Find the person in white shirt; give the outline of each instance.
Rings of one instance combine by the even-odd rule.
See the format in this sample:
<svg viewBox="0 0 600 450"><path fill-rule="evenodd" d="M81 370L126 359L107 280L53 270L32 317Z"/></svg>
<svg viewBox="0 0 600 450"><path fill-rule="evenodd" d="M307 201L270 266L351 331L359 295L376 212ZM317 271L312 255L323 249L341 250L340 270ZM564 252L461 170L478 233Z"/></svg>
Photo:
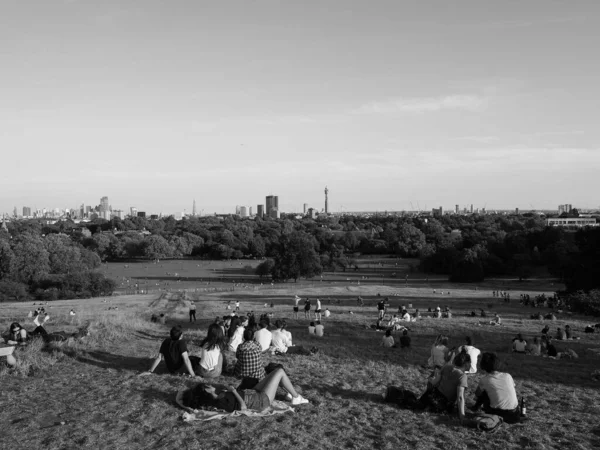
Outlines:
<svg viewBox="0 0 600 450"><path fill-rule="evenodd" d="M291 340L288 335L289 332L284 330L285 325L284 321L278 319L275 321L275 325L276 329L272 332L271 339L271 347L273 351L277 351L281 353L287 353L288 348L292 346Z"/></svg>
<svg viewBox="0 0 600 450"><path fill-rule="evenodd" d="M215 378L221 375L224 364L224 360L222 352L225 347L225 339L223 329L219 324L214 323L209 326L206 338L199 344L201 348L199 370L195 370L197 374L205 378Z"/></svg>
<svg viewBox="0 0 600 450"><path fill-rule="evenodd" d="M318 322L317 320L315 327L315 335L319 337L323 337L324 333L324 327L319 320Z"/></svg>
<svg viewBox="0 0 600 450"><path fill-rule="evenodd" d="M389 348L393 347L395 343L392 334L392 330L388 329L385 333L385 336L383 336L380 346L384 347Z"/></svg>
<svg viewBox="0 0 600 450"><path fill-rule="evenodd" d="M308 328L308 331L309 335L315 335L315 322L311 322Z"/></svg>
<svg viewBox="0 0 600 450"><path fill-rule="evenodd" d="M259 329L254 334L254 338L260 345L263 353L267 351L271 345L272 338L272 334L267 328L267 321L259 321Z"/></svg>
<svg viewBox="0 0 600 450"><path fill-rule="evenodd" d="M519 333L516 338L513 339L512 346L512 351L518 353L526 353L527 343L523 338L521 334L522 333Z"/></svg>
<svg viewBox="0 0 600 450"><path fill-rule="evenodd" d="M519 422L521 414L516 393L514 380L510 374L497 371L499 362L496 354L487 352L482 354L481 365L484 375L480 380L475 393L477 399L475 404L472 409L476 411L481 406L483 406L484 412L501 416L505 422L510 424Z"/></svg>
<svg viewBox="0 0 600 450"><path fill-rule="evenodd" d="M326 308L324 312L324 314L325 318L329 318L331 314L328 308Z"/></svg>
<svg viewBox="0 0 600 450"><path fill-rule="evenodd" d="M288 340L288 346L293 346L292 340L292 336L291 332L287 330L287 324L285 320L281 320L281 331L287 336ZM277 325L277 320L276 323Z"/></svg>
<svg viewBox="0 0 600 450"><path fill-rule="evenodd" d="M459 354L464 348L469 356L470 356L471 366L470 370L464 372L467 374L475 374L477 371L477 364L478 358L481 353L479 349L475 348L472 344L472 338L468 335L465 339L466 344L461 346L457 350Z"/></svg>
<svg viewBox="0 0 600 450"><path fill-rule="evenodd" d="M234 331L228 345L228 350L233 352L237 352L237 348L243 341L243 337L246 326L248 322L247 317Z"/></svg>
<svg viewBox="0 0 600 450"><path fill-rule="evenodd" d="M319 298L317 298L316 301L315 320L320 321L321 319L321 302Z"/></svg>

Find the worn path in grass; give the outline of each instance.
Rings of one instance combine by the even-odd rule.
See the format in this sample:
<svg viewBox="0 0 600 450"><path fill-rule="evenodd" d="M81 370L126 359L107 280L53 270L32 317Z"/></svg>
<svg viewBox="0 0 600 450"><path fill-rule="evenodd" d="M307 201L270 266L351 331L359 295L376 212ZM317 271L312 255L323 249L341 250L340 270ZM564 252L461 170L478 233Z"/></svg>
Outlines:
<svg viewBox="0 0 600 450"><path fill-rule="evenodd" d="M367 292L331 286L331 290L305 290L300 295L339 298L341 303L323 304L331 309L332 317L325 322L326 336L320 340L307 336L308 321L291 319L291 290L277 290L267 299L252 292L198 295L199 322L190 325L187 321L187 300L176 295L151 307L155 297L112 298L113 305L119 304L119 312L106 311L107 305L100 300L79 303L57 302L52 309L57 317L76 303L81 311L79 321L93 320L118 321L130 314L142 318L124 338L107 341L92 340L90 345L74 348L73 357L63 357L59 362L28 377L1 375L0 448L17 441L21 447L52 449L89 448L261 448L377 448L458 449L483 448L590 449L600 446L600 396L598 383L590 378L591 370L600 368L600 358L586 349L600 347L600 336L580 334L583 339L557 345L572 348L582 356L579 360L557 361L507 353L511 338L519 331L530 337L544 325L528 319L529 309L497 302L492 307L503 315L504 327L478 326L479 318L461 317L482 302L488 303L487 294L470 290L453 290L448 301L457 315L451 320L426 319L410 325L413 347L409 352L379 347L382 334L366 328L373 322L376 312L372 305L360 309L352 303L359 292L374 301L381 286ZM172 324L185 324L191 352L195 352L209 322L217 315L224 315L228 299L241 298L242 311L268 312L287 319L297 345L316 345L322 350L314 357L267 357L268 361L282 362L303 395L310 399L312 404L296 408L296 413L260 419L229 419L213 423L187 424L179 420L182 412L173 401L176 391L190 381L164 373L164 367L151 377L136 377L147 366ZM530 420L524 424L507 426L491 436L460 427L455 418L406 411L381 402L379 395L386 384L401 385L417 392L423 388L428 371L422 367L435 334L449 333L452 345L459 345L466 334L474 336L479 349L498 351L517 384L518 393L528 398ZM415 288L391 299L393 306L411 302L422 310L438 298L429 290ZM552 327L569 323L578 334L588 318L561 315ZM148 316L162 308L170 308L169 322L164 326L149 323ZM2 316L21 317L30 305L1 305ZM471 393L477 382L478 374L469 380ZM275 307L264 308L264 303L274 301ZM224 383L236 382L228 377L221 378Z"/></svg>

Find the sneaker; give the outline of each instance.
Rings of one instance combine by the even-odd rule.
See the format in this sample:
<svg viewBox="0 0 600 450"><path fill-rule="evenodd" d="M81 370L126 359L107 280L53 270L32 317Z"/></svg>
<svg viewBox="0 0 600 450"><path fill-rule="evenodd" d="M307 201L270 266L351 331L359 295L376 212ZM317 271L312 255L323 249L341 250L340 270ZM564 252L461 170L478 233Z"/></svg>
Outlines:
<svg viewBox="0 0 600 450"><path fill-rule="evenodd" d="M297 396L299 397L292 398L292 405L308 404L309 402L310 401L306 399L300 395Z"/></svg>

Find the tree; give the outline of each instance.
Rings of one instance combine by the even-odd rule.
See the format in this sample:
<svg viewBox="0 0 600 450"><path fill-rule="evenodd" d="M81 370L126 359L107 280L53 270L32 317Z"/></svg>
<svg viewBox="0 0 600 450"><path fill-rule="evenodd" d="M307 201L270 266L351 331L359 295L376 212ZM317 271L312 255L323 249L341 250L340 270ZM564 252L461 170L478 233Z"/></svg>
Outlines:
<svg viewBox="0 0 600 450"><path fill-rule="evenodd" d="M44 239L44 244L49 256L49 273L62 274L79 271L83 269L81 262L81 256L80 249L74 245L66 235L54 234L49 234Z"/></svg>
<svg viewBox="0 0 600 450"><path fill-rule="evenodd" d="M281 242L279 250L275 260L275 266L273 269L273 276L275 279L286 280L292 278L296 282L299 277L312 277L322 273L322 268L318 254L315 250L316 242L313 237L303 232L295 232L281 237Z"/></svg>
<svg viewBox="0 0 600 450"><path fill-rule="evenodd" d="M173 256L173 250L168 241L163 237L159 235L151 235L144 238L143 249L143 253L146 258L153 259L161 259Z"/></svg>
<svg viewBox="0 0 600 450"><path fill-rule="evenodd" d="M266 247L264 239L260 235L256 235L249 243L248 248L250 253L255 256L261 258L266 255Z"/></svg>
<svg viewBox="0 0 600 450"><path fill-rule="evenodd" d="M397 237L397 247L401 255L409 257L417 256L426 243L426 239L425 234L412 224L404 223L398 228Z"/></svg>
<svg viewBox="0 0 600 450"><path fill-rule="evenodd" d="M13 264L14 254L12 250L8 241L0 238L0 280L9 278L11 273Z"/></svg>
<svg viewBox="0 0 600 450"><path fill-rule="evenodd" d="M48 251L45 249L43 239L39 236L28 234L23 234L15 237L12 249L14 254L13 263L11 267L11 278L15 281L21 282L29 285L47 274L50 268Z"/></svg>
<svg viewBox="0 0 600 450"><path fill-rule="evenodd" d="M259 264L256 268L255 273L262 279L263 277L267 277L271 276L271 274L275 265L275 264L274 260L269 258Z"/></svg>

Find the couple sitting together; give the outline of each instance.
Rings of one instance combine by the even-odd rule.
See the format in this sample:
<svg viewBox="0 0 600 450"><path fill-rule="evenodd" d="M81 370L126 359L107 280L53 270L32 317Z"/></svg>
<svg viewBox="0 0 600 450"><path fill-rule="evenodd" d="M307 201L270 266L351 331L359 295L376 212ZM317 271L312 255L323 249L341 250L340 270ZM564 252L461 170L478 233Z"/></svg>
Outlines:
<svg viewBox="0 0 600 450"><path fill-rule="evenodd" d="M451 362L445 365L441 369L436 369L428 381L427 390L418 400L414 394L406 396L406 391L393 387L388 387L385 397L386 401L398 403L402 406L407 406L417 410L427 410L439 413L451 413L456 406L461 424L470 424L465 412L465 396L468 385L468 374L471 369L471 358L464 348ZM496 353L482 353L480 366L485 373L481 379L475 393L476 402L471 409L477 412L482 406L485 413L497 415L503 418L506 423L516 423L520 421L521 413L513 379L510 374L497 371L499 363ZM405 400L412 398L410 402Z"/></svg>

